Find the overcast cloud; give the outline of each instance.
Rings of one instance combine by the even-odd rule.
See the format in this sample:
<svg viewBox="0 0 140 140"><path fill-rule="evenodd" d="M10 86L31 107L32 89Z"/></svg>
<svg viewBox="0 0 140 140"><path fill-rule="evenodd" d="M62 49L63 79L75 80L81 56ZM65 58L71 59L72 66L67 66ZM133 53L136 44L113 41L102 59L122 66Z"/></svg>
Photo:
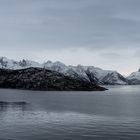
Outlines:
<svg viewBox="0 0 140 140"><path fill-rule="evenodd" d="M18 59L22 58L35 60L41 62L43 62L49 59L53 61L61 61L67 64L77 65L78 64L88 65L92 65L100 67L106 69L111 69L119 71L123 74L127 74L137 70L140 66L140 19L140 0L0 0L0 56L6 56L13 59Z"/></svg>

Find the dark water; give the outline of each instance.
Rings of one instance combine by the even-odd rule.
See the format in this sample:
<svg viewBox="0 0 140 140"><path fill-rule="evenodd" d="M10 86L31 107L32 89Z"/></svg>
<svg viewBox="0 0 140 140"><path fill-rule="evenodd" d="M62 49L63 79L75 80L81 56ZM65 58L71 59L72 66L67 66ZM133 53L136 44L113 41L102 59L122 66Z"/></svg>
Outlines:
<svg viewBox="0 0 140 140"><path fill-rule="evenodd" d="M0 140L140 140L140 86L117 86L113 87L109 87L110 91L100 92L50 92L28 91L16 90L4 89L0 89Z"/></svg>

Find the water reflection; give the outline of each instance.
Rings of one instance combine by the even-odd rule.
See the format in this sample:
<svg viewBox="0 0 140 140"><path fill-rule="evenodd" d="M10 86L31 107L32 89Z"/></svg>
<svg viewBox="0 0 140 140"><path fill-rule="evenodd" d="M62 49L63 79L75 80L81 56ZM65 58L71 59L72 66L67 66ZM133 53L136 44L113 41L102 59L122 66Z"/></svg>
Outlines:
<svg viewBox="0 0 140 140"><path fill-rule="evenodd" d="M29 109L29 103L22 101L11 102L5 101L0 101L0 112L5 112L9 110L14 110L25 111Z"/></svg>

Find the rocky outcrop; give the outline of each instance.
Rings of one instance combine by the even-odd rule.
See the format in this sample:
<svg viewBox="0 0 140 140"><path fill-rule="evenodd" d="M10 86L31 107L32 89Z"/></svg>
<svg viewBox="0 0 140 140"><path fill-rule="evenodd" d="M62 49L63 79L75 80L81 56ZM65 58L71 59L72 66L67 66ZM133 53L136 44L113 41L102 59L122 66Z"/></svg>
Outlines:
<svg viewBox="0 0 140 140"><path fill-rule="evenodd" d="M53 71L41 68L32 68L32 67L30 68L17 70L1 69L0 70L0 88L7 88L22 89L39 90L58 91L74 91L72 90L79 91L101 91L106 90L106 89L90 82L81 81L65 75L58 72Z"/></svg>

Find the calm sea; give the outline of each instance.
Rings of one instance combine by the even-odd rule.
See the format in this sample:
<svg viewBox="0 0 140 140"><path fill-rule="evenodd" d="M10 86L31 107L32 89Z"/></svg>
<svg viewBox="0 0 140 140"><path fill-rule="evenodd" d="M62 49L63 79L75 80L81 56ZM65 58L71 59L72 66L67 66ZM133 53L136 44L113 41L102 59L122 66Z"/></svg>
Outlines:
<svg viewBox="0 0 140 140"><path fill-rule="evenodd" d="M0 140L140 140L140 86L109 86L109 91L95 92L54 92L15 90L7 89L0 89Z"/></svg>

